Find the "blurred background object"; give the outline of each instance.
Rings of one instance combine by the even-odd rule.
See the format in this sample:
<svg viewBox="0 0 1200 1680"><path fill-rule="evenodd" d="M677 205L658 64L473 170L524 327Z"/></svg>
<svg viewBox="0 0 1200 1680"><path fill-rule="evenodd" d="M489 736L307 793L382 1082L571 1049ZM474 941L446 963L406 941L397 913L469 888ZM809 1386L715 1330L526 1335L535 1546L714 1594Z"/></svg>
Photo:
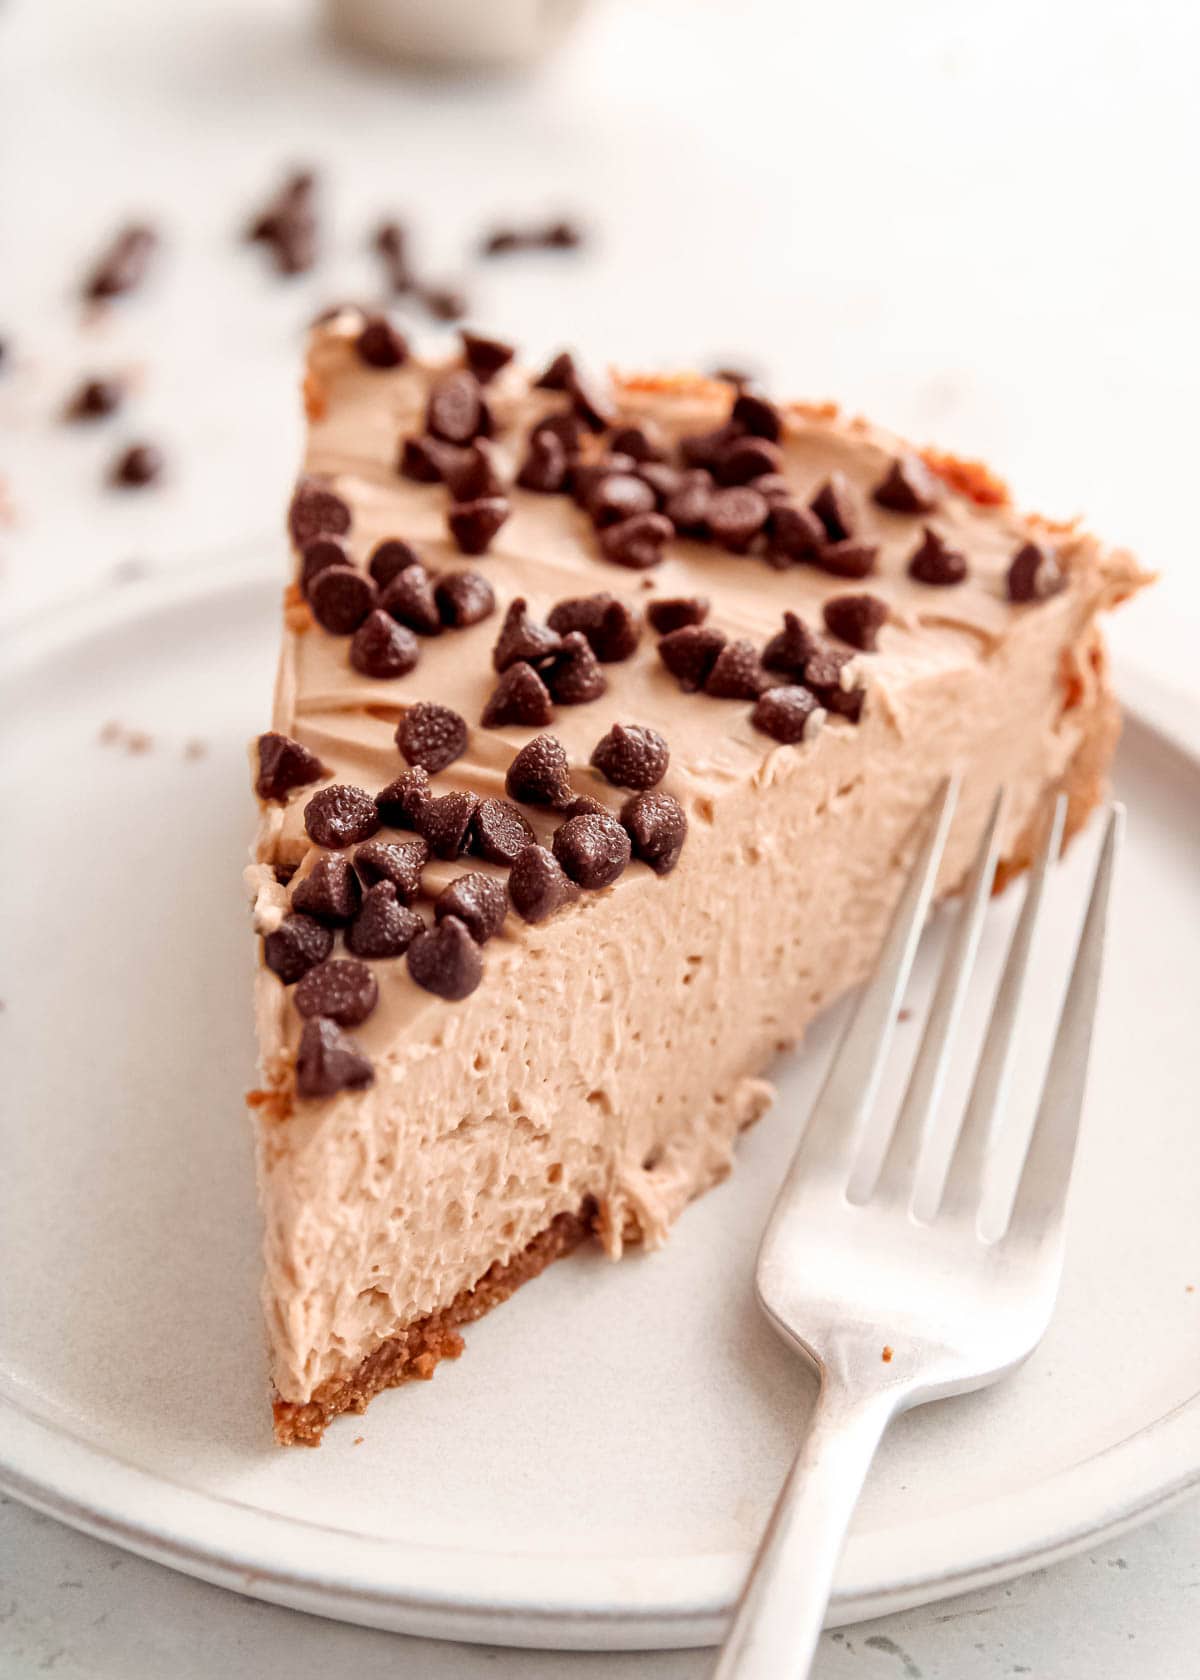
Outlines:
<svg viewBox="0 0 1200 1680"><path fill-rule="evenodd" d="M334 32L355 46L414 63L440 67L469 66L512 68L529 64L556 45L582 13L587 0L323 0Z"/></svg>

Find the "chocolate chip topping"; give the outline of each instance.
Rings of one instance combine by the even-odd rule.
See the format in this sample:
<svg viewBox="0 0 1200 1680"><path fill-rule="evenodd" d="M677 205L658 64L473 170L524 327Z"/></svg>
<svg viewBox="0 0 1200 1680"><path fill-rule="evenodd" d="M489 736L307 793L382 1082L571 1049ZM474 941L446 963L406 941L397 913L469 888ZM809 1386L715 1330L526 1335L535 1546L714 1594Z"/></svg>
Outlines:
<svg viewBox="0 0 1200 1680"><path fill-rule="evenodd" d="M938 498L938 484L934 476L918 456L904 455L894 458L885 477L873 490L873 499L878 505L896 512L911 514L925 513L933 508Z"/></svg>
<svg viewBox="0 0 1200 1680"><path fill-rule="evenodd" d="M615 663L628 659L635 652L639 639L639 627L636 614L628 605L605 591L590 596L569 598L557 603L549 615L548 624L552 630L563 636L575 631L583 633L600 663Z"/></svg>
<svg viewBox="0 0 1200 1680"><path fill-rule="evenodd" d="M763 651L762 660L765 667L797 678L801 676L808 658L818 650L819 643L805 623L792 611L784 611L783 628L770 639Z"/></svg>
<svg viewBox="0 0 1200 1680"><path fill-rule="evenodd" d="M119 454L111 467L109 476L111 484L124 488L141 488L149 485L161 477L165 464L163 453L156 445L144 442L129 446Z"/></svg>
<svg viewBox="0 0 1200 1680"><path fill-rule="evenodd" d="M398 538L388 538L378 543L372 552L368 565L368 571L380 591L385 591L400 573L409 567L420 563L420 556L410 544Z"/></svg>
<svg viewBox="0 0 1200 1680"><path fill-rule="evenodd" d="M517 806L506 800L490 797L480 801L471 822L470 850L487 861L510 867L524 848L535 841L534 832Z"/></svg>
<svg viewBox="0 0 1200 1680"><path fill-rule="evenodd" d="M757 648L749 640L740 639L729 643L723 647L705 681L704 690L710 696L729 699L756 699L768 684Z"/></svg>
<svg viewBox="0 0 1200 1680"><path fill-rule="evenodd" d="M677 488L667 499L664 510L665 516L679 535L692 537L702 540L708 537L708 509L715 489L711 475L702 469L695 469L684 474Z"/></svg>
<svg viewBox="0 0 1200 1680"><path fill-rule="evenodd" d="M631 458L607 454L599 459L585 460L577 456L571 462L571 493L577 505L587 512L592 498L597 493L605 478L615 475L635 476L636 465Z"/></svg>
<svg viewBox="0 0 1200 1680"><path fill-rule="evenodd" d="M439 634L443 628L441 615L432 579L423 564L416 562L406 567L394 577L380 599L380 606L398 622L420 635L431 636Z"/></svg>
<svg viewBox="0 0 1200 1680"><path fill-rule="evenodd" d="M599 890L612 884L628 865L631 855L630 836L612 815L587 814L572 817L556 830L552 842L554 855L565 873L578 885L589 890Z"/></svg>
<svg viewBox="0 0 1200 1680"><path fill-rule="evenodd" d="M562 816L564 820L580 815L599 815L606 816L611 814L604 804L590 795L575 795L562 809Z"/></svg>
<svg viewBox="0 0 1200 1680"><path fill-rule="evenodd" d="M374 1074L370 1062L351 1038L344 1034L332 1020L317 1018L307 1021L302 1033L296 1059L296 1087L299 1098L311 1100L332 1096L344 1089L364 1089L374 1082Z"/></svg>
<svg viewBox="0 0 1200 1680"><path fill-rule="evenodd" d="M820 520L830 542L841 542L853 536L856 528L856 512L851 487L842 472L834 471L812 499L810 509Z"/></svg>
<svg viewBox="0 0 1200 1680"><path fill-rule="evenodd" d="M416 666L419 656L418 642L412 632L397 622L383 609L374 609L354 633L350 644L349 657L352 667L363 675L375 679L391 679L407 674Z"/></svg>
<svg viewBox="0 0 1200 1680"><path fill-rule="evenodd" d="M447 916L458 917L477 944L484 944L501 930L507 912L508 897L504 881L482 872L474 871L459 876L440 893L434 904L434 918L440 922Z"/></svg>
<svg viewBox="0 0 1200 1680"><path fill-rule="evenodd" d="M664 636L658 644L658 655L685 692L694 692L702 688L708 675L727 640L723 632L705 625L683 627Z"/></svg>
<svg viewBox="0 0 1200 1680"><path fill-rule="evenodd" d="M678 455L684 465L694 468L714 469L726 448L744 434L741 427L729 421L708 432L683 436L678 441Z"/></svg>
<svg viewBox="0 0 1200 1680"><path fill-rule="evenodd" d="M780 686L769 690L758 700L751 714L751 721L754 727L782 744L796 744L812 738L824 720L825 714L816 697L808 688L800 686Z"/></svg>
<svg viewBox="0 0 1200 1680"><path fill-rule="evenodd" d="M887 604L877 596L864 593L834 597L825 603L823 614L826 627L831 633L850 645L864 651L875 651L877 644L878 632L888 618Z"/></svg>
<svg viewBox="0 0 1200 1680"><path fill-rule="evenodd" d="M334 926L346 924L357 913L362 896L359 878L346 858L341 856L322 856L317 859L308 875L296 883L292 890L291 900L293 909Z"/></svg>
<svg viewBox="0 0 1200 1680"><path fill-rule="evenodd" d="M875 546L850 539L843 541L826 543L820 547L812 558L812 562L826 572L841 577L858 579L871 574L875 569L879 550Z"/></svg>
<svg viewBox="0 0 1200 1680"><path fill-rule="evenodd" d="M375 800L382 822L390 827L402 829L418 829L421 814L433 797L428 774L422 767L415 767L406 771L376 794Z"/></svg>
<svg viewBox="0 0 1200 1680"><path fill-rule="evenodd" d="M511 512L509 500L502 496L488 496L452 504L447 516L448 528L460 551L470 555L484 554Z"/></svg>
<svg viewBox="0 0 1200 1680"><path fill-rule="evenodd" d="M739 393L731 409L731 421L749 434L777 443L782 433L782 420L778 410L767 400L751 391L742 389Z"/></svg>
<svg viewBox="0 0 1200 1680"><path fill-rule="evenodd" d="M480 384L486 384L505 366L511 362L515 354L514 346L498 339L477 334L464 328L460 334L467 366Z"/></svg>
<svg viewBox="0 0 1200 1680"><path fill-rule="evenodd" d="M290 791L321 779L329 773L313 753L296 741L280 733L269 731L260 735L257 740L258 770L254 790L260 799L283 802Z"/></svg>
<svg viewBox="0 0 1200 1680"><path fill-rule="evenodd" d="M309 916L301 914L292 914L285 917L279 927L264 937L263 952L266 965L287 985L297 982L312 968L330 956L334 937L331 929Z"/></svg>
<svg viewBox="0 0 1200 1680"><path fill-rule="evenodd" d="M1029 541L1015 555L1007 572L1006 585L1008 597L1015 604L1045 599L1060 591L1065 586L1066 578L1054 554Z"/></svg>
<svg viewBox="0 0 1200 1680"><path fill-rule="evenodd" d="M804 678L805 686L811 689L826 710L856 722L860 717L865 696L862 686L844 688L842 681L843 670L853 656L828 648L821 648L809 658L805 667Z"/></svg>
<svg viewBox="0 0 1200 1680"><path fill-rule="evenodd" d="M434 437L452 444L465 445L489 429L486 404L483 398L478 379L469 369L454 369L439 376L431 388L426 413L427 430Z"/></svg>
<svg viewBox="0 0 1200 1680"><path fill-rule="evenodd" d="M360 911L348 928L345 936L347 948L360 958L388 958L401 955L424 926L420 916L399 901L396 887L390 880L379 880L365 892Z"/></svg>
<svg viewBox="0 0 1200 1680"><path fill-rule="evenodd" d="M647 604L646 615L651 626L659 635L665 635L684 627L701 625L707 617L710 605L707 599L699 597L677 597L658 599Z"/></svg>
<svg viewBox="0 0 1200 1680"><path fill-rule="evenodd" d="M778 475L782 467L782 453L778 447L764 438L748 437L732 441L720 455L716 467L716 478L719 483L726 486L748 485L769 475Z"/></svg>
<svg viewBox="0 0 1200 1680"><path fill-rule="evenodd" d="M144 225L132 224L120 230L104 250L85 280L84 295L91 300L102 300L134 290L143 280L151 258L158 245L158 237L153 229Z"/></svg>
<svg viewBox="0 0 1200 1680"><path fill-rule="evenodd" d="M663 546L673 533L673 527L669 519L658 513L645 512L634 516L609 527L601 535L602 554L611 562L633 570L645 570L658 565L663 557Z"/></svg>
<svg viewBox="0 0 1200 1680"><path fill-rule="evenodd" d="M336 635L351 635L375 607L377 592L372 580L350 566L338 564L323 567L308 581L307 596L314 616L319 624L330 633Z"/></svg>
<svg viewBox="0 0 1200 1680"><path fill-rule="evenodd" d="M451 708L432 702L418 702L409 708L396 730L396 740L402 754L409 764L421 767L432 775L444 769L462 755L468 745L468 728L462 717Z"/></svg>
<svg viewBox="0 0 1200 1680"><path fill-rule="evenodd" d="M639 477L622 472L611 472L602 476L587 498L588 510L597 528L602 529L643 513L651 513L656 509L657 499L652 488Z"/></svg>
<svg viewBox="0 0 1200 1680"><path fill-rule="evenodd" d="M533 737L515 756L506 774L506 790L510 797L522 803L560 808L571 796L567 756L561 744L554 736L543 734Z"/></svg>
<svg viewBox="0 0 1200 1680"><path fill-rule="evenodd" d="M714 540L735 552L743 552L766 524L770 509L766 499L749 485L716 490L709 499L707 513L707 524Z"/></svg>
<svg viewBox="0 0 1200 1680"><path fill-rule="evenodd" d="M517 483L521 488L540 493L558 493L566 487L568 458L566 444L552 431L544 427L532 433L529 441L528 452L517 476Z"/></svg>
<svg viewBox="0 0 1200 1680"><path fill-rule="evenodd" d="M519 661L534 663L544 660L557 653L561 647L561 638L556 632L531 617L525 597L515 597L506 612L492 656L492 662L496 671L501 672Z"/></svg>
<svg viewBox="0 0 1200 1680"><path fill-rule="evenodd" d="M505 669L485 706L481 719L482 727L495 728L511 725L526 727L542 727L553 719L553 707L550 693L542 679L530 664L519 660Z"/></svg>
<svg viewBox="0 0 1200 1680"><path fill-rule="evenodd" d="M356 349L359 357L363 363L376 369L385 370L400 366L407 360L409 351L407 341L384 316L376 315L367 319L356 339Z"/></svg>
<svg viewBox="0 0 1200 1680"><path fill-rule="evenodd" d="M666 460L667 452L660 435L649 425L644 423L627 425L616 429L610 440L610 447L612 451L626 455L638 463L660 463Z"/></svg>
<svg viewBox="0 0 1200 1680"><path fill-rule="evenodd" d="M560 391L569 391L575 376L575 364L570 352L562 351L554 357L534 384L533 388Z"/></svg>
<svg viewBox="0 0 1200 1680"><path fill-rule="evenodd" d="M403 224L395 221L385 221L376 229L372 242L375 251L383 260L390 289L396 294L410 293L415 287L415 276L408 261L408 234Z"/></svg>
<svg viewBox="0 0 1200 1680"><path fill-rule="evenodd" d="M278 191L246 228L246 240L267 245L272 253L276 270L281 275L294 275L306 272L315 265L318 248L318 229L315 198L316 178L312 170L297 170L288 176Z"/></svg>
<svg viewBox="0 0 1200 1680"><path fill-rule="evenodd" d="M351 528L351 512L347 502L312 477L300 479L293 494L288 513L288 529L295 545L301 549L316 536L324 534L343 535Z"/></svg>
<svg viewBox="0 0 1200 1680"><path fill-rule="evenodd" d="M621 809L620 821L630 837L634 856L645 862L660 876L673 870L680 856L687 833L687 819L682 807L673 796L659 790L639 792L627 800Z"/></svg>
<svg viewBox="0 0 1200 1680"><path fill-rule="evenodd" d="M120 407L125 395L125 388L122 382L114 378L93 378L85 381L78 387L64 409L64 417L69 420L92 420L109 416Z"/></svg>
<svg viewBox="0 0 1200 1680"><path fill-rule="evenodd" d="M592 753L590 762L612 785L640 790L658 785L668 768L670 756L666 740L653 729L638 725L627 726L617 723L597 744Z"/></svg>
<svg viewBox="0 0 1200 1680"><path fill-rule="evenodd" d="M299 583L306 596L312 582L320 572L332 566L351 567L348 548L339 537L332 535L321 535L305 544L301 556Z"/></svg>
<svg viewBox="0 0 1200 1680"><path fill-rule="evenodd" d="M491 585L481 574L468 570L442 574L435 586L434 593L443 624L450 628L465 628L485 620L495 609L495 595Z"/></svg>
<svg viewBox="0 0 1200 1680"><path fill-rule="evenodd" d="M414 481L428 484L441 482L447 466L453 466L459 453L453 446L428 436L408 436L402 441L398 470L402 476Z"/></svg>
<svg viewBox="0 0 1200 1680"><path fill-rule="evenodd" d="M507 487L501 468L500 458L494 446L486 439L481 438L461 453L455 451L454 458L443 465L443 478L454 502L468 502L479 499L501 496Z"/></svg>
<svg viewBox="0 0 1200 1680"><path fill-rule="evenodd" d="M424 838L417 837L403 842L374 839L357 848L353 856L354 869L361 880L368 888L382 881L389 882L394 888L399 899L407 903L419 892L423 867L429 858L429 850Z"/></svg>
<svg viewBox="0 0 1200 1680"><path fill-rule="evenodd" d="M509 897L517 913L528 923L541 922L563 905L577 897L577 889L550 851L536 844L528 844L518 855L513 863L508 882Z"/></svg>
<svg viewBox="0 0 1200 1680"><path fill-rule="evenodd" d="M378 986L374 975L364 962L350 958L329 960L310 970L298 984L293 995L297 1011L306 1018L325 1017L343 1026L360 1025L372 1013L378 1003Z"/></svg>
<svg viewBox="0 0 1200 1680"><path fill-rule="evenodd" d="M681 469L665 462L649 461L637 465L637 475L654 490L658 505L662 508L683 486L686 476Z"/></svg>
<svg viewBox="0 0 1200 1680"><path fill-rule="evenodd" d="M825 542L825 530L817 516L807 508L784 502L771 503L768 527L770 545L769 558L795 563L812 559Z"/></svg>
<svg viewBox="0 0 1200 1680"><path fill-rule="evenodd" d="M766 472L754 480L754 487L773 507L777 502L790 503L793 492L792 486L782 472Z"/></svg>
<svg viewBox="0 0 1200 1680"><path fill-rule="evenodd" d="M433 855L444 860L455 860L467 850L470 826L479 804L478 796L468 791L457 791L431 800L422 806L417 816L419 831L427 842Z"/></svg>
<svg viewBox="0 0 1200 1680"><path fill-rule="evenodd" d="M580 631L572 631L563 638L562 647L548 667L545 681L552 699L559 704L568 705L588 703L600 697L607 690L607 682L589 642Z"/></svg>
<svg viewBox="0 0 1200 1680"><path fill-rule="evenodd" d="M944 540L932 527L926 526L921 543L909 560L908 571L913 578L932 586L953 586L963 582L967 574L967 561L962 553L949 547Z"/></svg>
<svg viewBox="0 0 1200 1680"><path fill-rule="evenodd" d="M431 928L423 930L408 948L407 963L411 978L424 989L449 1001L459 1001L474 991L482 980L483 964L479 948L462 921L456 915L448 914Z"/></svg>
<svg viewBox="0 0 1200 1680"><path fill-rule="evenodd" d="M359 787L343 784L333 784L314 795L305 807L304 824L306 831L315 844L332 849L340 849L370 837L380 827L380 815L373 798Z"/></svg>

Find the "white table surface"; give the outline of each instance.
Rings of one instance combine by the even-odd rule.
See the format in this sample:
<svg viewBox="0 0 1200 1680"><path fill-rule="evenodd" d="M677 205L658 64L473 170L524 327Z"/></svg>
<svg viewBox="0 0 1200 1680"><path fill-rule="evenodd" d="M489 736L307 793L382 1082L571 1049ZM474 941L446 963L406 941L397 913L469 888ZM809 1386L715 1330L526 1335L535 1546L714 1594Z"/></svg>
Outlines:
<svg viewBox="0 0 1200 1680"><path fill-rule="evenodd" d="M1030 506L1087 519L1167 575L1113 626L1117 651L1200 694L1200 572L1194 535L1200 345L1200 225L1195 215L1200 118L1193 87L1200 16L1180 0L963 7L957 0L851 0L823 7L782 0L597 0L582 29L553 63L521 80L418 83L327 49L301 0L9 1L0 12L1 332L10 349L0 375L0 471L12 518L0 524L0 610L9 622L89 588L114 587L130 561L155 568L274 545L300 439L295 377L303 322L329 300L378 290L365 232L384 211L410 220L422 269L466 281L477 325L514 336L535 356L567 343L623 367L745 362L782 394L832 396L912 435L991 460ZM119 1553L6 1502L0 1504L0 1676L174 1677L323 1675L689 1677L708 1672L703 1654L578 1658L438 1647L329 1624L235 1598ZM1078 1560L985 1593L825 1638L817 1673L825 1680L979 1680L1025 1673L1053 1680L1172 1680L1193 1674L1200 1623L1200 1507L1190 1506ZM329 250L316 275L283 283L235 236L290 162L312 161L326 178ZM149 284L99 322L85 322L74 288L100 243L126 213L159 221L167 242ZM596 232L587 253L485 264L463 256L488 221L577 211ZM114 369L136 372L139 392L124 414L97 427L64 428L55 413L79 376ZM170 477L156 489L116 495L101 480L118 443L145 435L168 450Z"/></svg>

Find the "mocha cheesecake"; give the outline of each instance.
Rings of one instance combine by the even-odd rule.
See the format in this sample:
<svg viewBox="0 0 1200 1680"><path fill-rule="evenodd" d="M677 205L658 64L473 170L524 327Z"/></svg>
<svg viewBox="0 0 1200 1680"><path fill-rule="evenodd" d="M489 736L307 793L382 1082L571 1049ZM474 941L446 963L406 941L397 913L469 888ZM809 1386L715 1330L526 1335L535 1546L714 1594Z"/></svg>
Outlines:
<svg viewBox="0 0 1200 1680"><path fill-rule="evenodd" d="M728 1173L737 1136L771 1101L762 1070L814 1015L870 970L933 792L949 771L965 778L938 890L953 891L972 857L997 785L1006 787L1001 879L1024 866L1046 792L1065 790L1074 831L1101 795L1118 728L1096 617L1143 581L1133 560L1081 531L1021 515L986 469L910 447L831 406L775 405L753 390L695 377L622 379L594 388L567 354L539 374L520 371L508 345L466 333L457 361L421 362L387 321L346 310L314 331L305 380L308 450L288 518L295 555L271 729L252 752L261 815L251 879L262 960L256 988L263 1085L254 1094L277 1439L315 1444L331 1417L461 1351L458 1329L592 1232L613 1257L631 1240L660 1245L689 1199Z"/></svg>

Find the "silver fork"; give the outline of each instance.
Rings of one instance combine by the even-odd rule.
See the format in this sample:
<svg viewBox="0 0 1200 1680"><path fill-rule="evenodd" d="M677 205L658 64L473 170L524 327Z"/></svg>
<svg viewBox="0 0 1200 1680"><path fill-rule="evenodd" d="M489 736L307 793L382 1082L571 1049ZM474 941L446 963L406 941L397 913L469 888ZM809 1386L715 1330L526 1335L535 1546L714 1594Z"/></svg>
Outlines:
<svg viewBox="0 0 1200 1680"><path fill-rule="evenodd" d="M766 1228L757 1263L758 1298L777 1329L815 1361L822 1381L814 1419L775 1506L716 1669L716 1680L785 1680L807 1674L848 1523L879 1441L893 1416L910 1406L984 1386L1018 1366L1040 1342L1052 1313L1062 1268L1064 1206L1075 1153L1110 898L1125 813L1112 806L1043 1089L1006 1223L1000 1235L981 1233L980 1211L1015 1063L1018 1018L1048 874L1061 846L1065 801L1057 801L1032 873L951 1157L924 1218L914 1212L915 1186L945 1079L995 872L1001 801L997 796L967 887L891 1140L870 1139L868 1121L938 871L959 787L951 780L938 795L918 858L893 920L876 972L858 1001Z"/></svg>

